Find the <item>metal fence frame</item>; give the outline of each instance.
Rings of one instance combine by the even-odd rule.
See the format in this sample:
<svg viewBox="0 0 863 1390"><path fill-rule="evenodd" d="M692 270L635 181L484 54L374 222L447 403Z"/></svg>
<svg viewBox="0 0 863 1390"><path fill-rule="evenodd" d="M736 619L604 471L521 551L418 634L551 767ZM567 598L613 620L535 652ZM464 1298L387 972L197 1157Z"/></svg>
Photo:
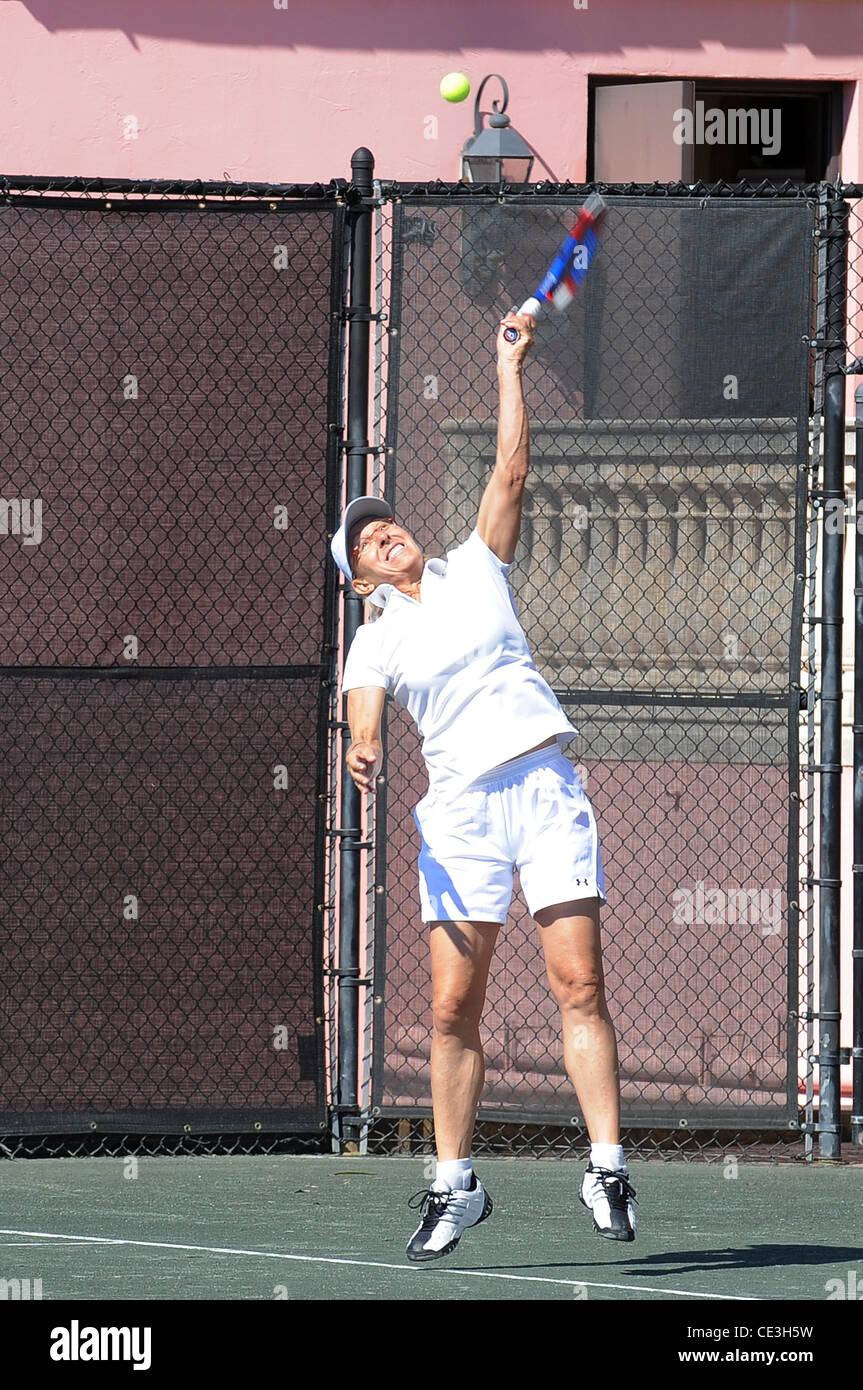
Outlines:
<svg viewBox="0 0 863 1390"><path fill-rule="evenodd" d="M342 389L345 324L348 204L359 198L346 179L306 184L245 184L209 181L0 176L0 208L73 209L104 217L118 211L146 214L169 211L181 218L188 213L270 213L326 210L331 216L329 283L323 286L331 324L326 401L321 403L319 422L326 455L326 477L321 481L328 530L337 526L344 406ZM309 867L315 905L310 928L314 1016L302 1021L314 1038L319 1078L318 1116L329 1114L327 1051L335 1045L327 1030L325 950L333 930L328 925L328 867L326 849L333 822L331 756L335 735L332 718L338 638L337 586L332 566L327 565L323 583L324 628L320 635L320 659L310 665L135 667L3 667L4 675L105 680L144 678L211 680L219 678L289 682L293 675L318 681L315 746L312 751L315 782L314 825L315 859ZM102 1116L82 1124L78 1116L59 1113L28 1117L0 1139L0 1154L10 1157L92 1153L239 1152L310 1151L329 1143L327 1117L303 1123L271 1111L228 1118L205 1109L190 1116L153 1114Z"/></svg>
<svg viewBox="0 0 863 1390"><path fill-rule="evenodd" d="M801 750L808 792L789 811L789 883L789 1023L787 1040L789 1103L797 1111L798 1062L804 1058L806 1101L795 1121L777 1120L787 1133L736 1129L734 1125L683 1135L655 1129L627 1132L639 1150L697 1156L737 1149L754 1156L813 1157L817 1135L821 1158L838 1157L841 1127L838 1082L838 1034L821 1033L821 1055L814 1055L814 1024L838 1009L838 860L841 829L837 787L841 774L841 549L824 541L817 515L823 385L844 368L847 293L843 270L848 234L840 223L845 200L861 196L855 185L744 184L692 185L538 185L528 191L460 184L410 184L390 182L376 185L378 288L378 308L385 301L384 282L388 273L400 285L399 268L384 270L383 230L387 217L400 218L406 206L440 199L455 202L492 197L528 203L532 196L555 196L576 202L595 190L607 195L695 198L805 199L819 210L819 255L816 285L816 321L810 342L815 390L811 414L811 437L804 443L809 465L798 479L799 507L795 550L798 602L792 638L798 671L804 629L808 634L810 650L806 682L798 685L799 700L788 699L790 776L799 780ZM375 1082L380 1073L384 1029L378 1027L367 1042L365 1092L367 1107L361 1147L380 1152L432 1152L431 1110L412 1107L385 1113L375 1104ZM584 1146L584 1135L508 1115L496 1119L481 1112L477 1135L478 1152L571 1153ZM381 437L389 439L389 416L397 409L398 339L382 328L377 340L376 411ZM386 846L383 834L378 840L373 877L378 892L370 898L375 940L369 989L380 1005L384 952ZM812 942L815 928L816 888L821 953L820 998L815 1008ZM813 832L816 779L821 776L821 831L816 864ZM824 487L835 487L837 436L835 429L825 450L829 465ZM821 699L827 712L821 730L821 762L815 759L816 703ZM823 611L816 614L816 567L820 539ZM385 825L386 787L376 797L374 821ZM813 1082L815 1065L822 1066L821 1101L816 1111ZM388 496L386 462L376 473L376 490ZM809 843L798 866L802 810ZM821 626L822 663L815 668L815 627ZM806 943L803 978L798 977L798 942ZM397 336L400 308L396 298L389 307ZM800 1027L806 1030L805 1044L799 1049Z"/></svg>
<svg viewBox="0 0 863 1390"><path fill-rule="evenodd" d="M845 371L845 300L838 263L847 246L847 233L837 223L837 204L863 198L863 185L774 184L538 184L528 191L490 185L371 183L372 163L367 151L356 152L351 179L304 185L240 184L194 181L0 177L0 205L67 206L73 196L109 211L114 200L171 200L175 206L205 206L212 211L296 199L322 199L345 207L349 237L330 308L343 330L334 345L328 401L328 530L335 531L342 501L367 490L385 491L388 391L398 379L389 373L394 336L386 318L384 223L398 205L438 197L459 201L485 197L579 199L592 190L627 197L805 199L817 200L823 217L818 302L822 315L812 341L815 393L812 416L809 539L801 569L807 600L802 633L807 639L807 681L801 688L801 738L808 788L804 825L808 838L801 875L800 920L808 975L793 984L810 1060L805 1103L798 1125L785 1134L716 1129L707 1132L631 1131L626 1137L640 1155L719 1159L732 1148L751 1158L813 1157L816 1134L824 1157L835 1157L840 1135L837 1086L838 1038L821 1037L816 1057L814 1023L836 1012L839 809L836 792L839 726L835 676L842 611L836 580L837 547L826 545L820 503L837 495L837 391L828 384ZM385 913L384 895L376 892L386 860L384 789L369 819L370 840L359 838L359 800L344 786L339 809L336 786L343 775L346 724L336 704L339 585L328 574L326 647L332 659L322 667L318 825L330 848L314 869L322 939L320 1023L327 1023L331 1079L330 1134L292 1136L272 1133L157 1135L129 1131L108 1135L17 1135L0 1142L0 1153L30 1155L95 1152L277 1152L300 1148L417 1153L433 1152L433 1134L428 1111L384 1117L375 1111L371 1090L374 1051L381 1043L375 1022L375 916ZM479 1124L476 1152L568 1156L586 1150L585 1136L565 1128L521 1123L509 1116L505 1122ZM856 907L859 877L855 879L855 1121L859 1140L863 1086L863 901ZM816 899L819 930L829 959L816 1008L811 947L815 931ZM858 562L856 699L863 699L862 558ZM817 1065L828 1078L829 1109L815 1105L812 1080ZM816 778L822 778L822 830L817 861L813 831ZM831 710L816 761L816 703L825 696ZM365 958L360 957L361 895L364 873L369 937ZM823 565L825 609L816 613L816 563L826 548ZM832 408L834 421L824 431L825 476L820 489L822 416ZM824 683L817 683L815 627L821 627ZM858 703L855 707L855 753L863 766L863 746ZM855 770L855 833L863 824ZM354 262L373 263L379 272L374 283ZM370 444L366 417L369 401L374 409ZM859 842L855 839L855 874L861 875ZM350 466L346 477L338 464L343 449ZM858 489L863 433L862 421L858 436ZM344 374L349 322L351 362ZM353 291L349 305L346 287L349 264ZM373 349L369 343L370 324L376 324ZM362 379L370 384L361 402Z"/></svg>

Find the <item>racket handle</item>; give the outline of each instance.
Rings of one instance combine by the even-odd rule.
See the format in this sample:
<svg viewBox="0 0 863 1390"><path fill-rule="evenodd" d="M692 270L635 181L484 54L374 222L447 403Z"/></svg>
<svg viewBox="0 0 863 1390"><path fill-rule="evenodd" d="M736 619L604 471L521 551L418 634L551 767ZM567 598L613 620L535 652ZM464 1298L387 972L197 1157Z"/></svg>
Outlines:
<svg viewBox="0 0 863 1390"><path fill-rule="evenodd" d="M529 315L533 317L537 316L541 310L541 305L539 300L532 296L526 300L519 310L517 311L519 315ZM513 327L508 327L504 329L503 336L507 342L514 343L519 338L519 331Z"/></svg>

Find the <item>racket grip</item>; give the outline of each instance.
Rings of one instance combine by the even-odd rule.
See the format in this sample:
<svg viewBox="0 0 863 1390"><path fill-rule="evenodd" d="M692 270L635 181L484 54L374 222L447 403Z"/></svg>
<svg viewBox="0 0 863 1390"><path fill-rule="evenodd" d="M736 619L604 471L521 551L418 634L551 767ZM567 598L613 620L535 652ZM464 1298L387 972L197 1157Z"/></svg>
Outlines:
<svg viewBox="0 0 863 1390"><path fill-rule="evenodd" d="M533 317L537 316L541 310L541 305L539 300L532 296L526 300L518 311L519 316L527 314ZM504 329L503 336L507 342L514 343L519 338L519 331L513 327L508 327Z"/></svg>

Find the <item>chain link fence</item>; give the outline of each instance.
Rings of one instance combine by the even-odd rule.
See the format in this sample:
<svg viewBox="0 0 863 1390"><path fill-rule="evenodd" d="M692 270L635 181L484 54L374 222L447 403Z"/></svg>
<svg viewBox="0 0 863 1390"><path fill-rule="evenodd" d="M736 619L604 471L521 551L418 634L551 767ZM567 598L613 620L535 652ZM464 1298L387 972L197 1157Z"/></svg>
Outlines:
<svg viewBox="0 0 863 1390"><path fill-rule="evenodd" d="M0 1088L2 1154L325 1152L338 1037L338 808L342 737L334 681L336 586L325 540L339 522L350 189L340 182L302 187L0 179L0 428L5 468L0 537L0 692L7 766L0 809L4 924L0 1024L8 1062ZM582 734L569 748L598 814L611 902L603 915L605 964L620 1048L626 1144L641 1157L809 1157L818 1096L815 1071L819 625L817 480L825 353L824 187L613 188L601 255L570 313L543 320L527 374L533 466L511 587L537 663ZM529 197L447 187L377 186L370 490L386 496L431 555L467 537L495 454L494 323L531 290L585 189L545 187ZM386 778L372 815L364 923L361 1106L368 1152L430 1154L435 1149L427 1078L431 1023L425 930L419 921L412 808L426 789L418 736L402 710L388 704ZM589 1143L568 1078L534 928L518 895L496 953L484 1025L488 1067L475 1153L582 1157ZM849 354L859 353L863 298L861 207L850 199Z"/></svg>
<svg viewBox="0 0 863 1390"><path fill-rule="evenodd" d="M510 579L522 623L539 667L582 734L569 748L597 811L610 892L603 919L606 972L618 1036L626 1140L640 1153L802 1155L798 1090L809 1064L799 1021L812 988L813 957L800 952L800 880L814 874L800 828L813 808L799 759L808 706L801 666L812 411L813 316L818 300L818 205L812 189L742 189L612 190L600 256L570 312L543 320L525 377L533 450L522 535ZM464 196L464 191L385 185L378 216L378 300L390 316L380 334L379 413L385 446L374 481L429 554L443 554L470 534L496 451L494 328L499 315L529 293L582 196ZM426 934L416 906L416 836L410 812L427 787L417 735L404 712L387 701L387 786L378 799L373 905L375 1022L369 1055L371 1151L433 1151L428 1071L431 1030ZM543 976L535 928L517 895L496 951L483 1026L487 1078L480 1109L476 1152L583 1153L588 1141L562 1058L557 1011Z"/></svg>

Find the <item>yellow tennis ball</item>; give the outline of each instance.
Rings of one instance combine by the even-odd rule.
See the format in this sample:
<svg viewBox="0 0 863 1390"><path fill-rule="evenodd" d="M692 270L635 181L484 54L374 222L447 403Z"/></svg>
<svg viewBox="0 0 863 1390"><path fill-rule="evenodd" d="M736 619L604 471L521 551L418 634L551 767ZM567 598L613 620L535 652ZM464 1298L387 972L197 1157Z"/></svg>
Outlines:
<svg viewBox="0 0 863 1390"><path fill-rule="evenodd" d="M447 74L440 82L440 93L445 100L456 103L464 100L470 92L470 84L468 79L462 72L454 72Z"/></svg>

